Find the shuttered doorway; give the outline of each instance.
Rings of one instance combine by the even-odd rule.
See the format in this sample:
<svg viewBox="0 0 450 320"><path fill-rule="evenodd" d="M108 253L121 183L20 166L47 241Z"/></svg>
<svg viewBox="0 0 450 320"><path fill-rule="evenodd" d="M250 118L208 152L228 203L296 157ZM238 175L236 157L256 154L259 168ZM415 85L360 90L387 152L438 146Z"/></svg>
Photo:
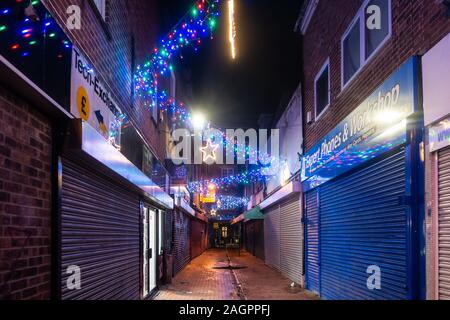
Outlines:
<svg viewBox="0 0 450 320"><path fill-rule="evenodd" d="M439 237L438 235L439 257L439 299L444 300L450 300L450 148L447 148L439 153L439 187L438 185L439 193Z"/></svg>
<svg viewBox="0 0 450 320"><path fill-rule="evenodd" d="M301 219L301 210L299 196L297 193L296 195L280 204L280 270L287 278L296 283L302 285L303 255L303 229Z"/></svg>
<svg viewBox="0 0 450 320"><path fill-rule="evenodd" d="M305 225L306 231L305 248L306 266L305 264L306 288L316 294L320 294L320 281L319 250L319 224L318 201L318 197L317 188L305 194Z"/></svg>
<svg viewBox="0 0 450 320"><path fill-rule="evenodd" d="M264 211L264 235L265 261L267 265L274 267L279 270L280 268L280 211L279 206L274 206Z"/></svg>
<svg viewBox="0 0 450 320"><path fill-rule="evenodd" d="M319 190L320 238L320 293L323 298L332 300L351 299L364 300L368 299L389 300L403 300L411 297L409 285L410 270L408 225L410 208L402 204L406 191L406 170L405 149L403 148L350 174L324 184ZM381 289L368 288L367 281L369 277L368 268L372 266L379 267L381 274Z"/></svg>
<svg viewBox="0 0 450 320"><path fill-rule="evenodd" d="M190 249L190 218L180 210L176 209L174 213L174 226L173 230L174 234L173 236L174 242L174 275L178 274L191 260Z"/></svg>
<svg viewBox="0 0 450 320"><path fill-rule="evenodd" d="M140 277L141 273L140 262L140 204L138 196L128 191L126 187L122 186L91 169L88 170L70 160L64 159L62 163L61 225L62 299L67 300L140 300ZM80 267L81 277L81 286L79 290L70 290L67 286L68 275L66 271L71 266Z"/></svg>

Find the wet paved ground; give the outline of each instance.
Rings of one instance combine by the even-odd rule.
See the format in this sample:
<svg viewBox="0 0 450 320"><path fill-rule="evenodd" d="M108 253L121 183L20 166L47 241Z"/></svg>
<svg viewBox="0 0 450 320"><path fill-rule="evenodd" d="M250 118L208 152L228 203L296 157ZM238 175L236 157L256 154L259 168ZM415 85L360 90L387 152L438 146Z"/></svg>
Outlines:
<svg viewBox="0 0 450 320"><path fill-rule="evenodd" d="M290 288L291 282L277 271L267 266L260 260L243 251L239 257L238 251L229 251L227 257L227 250L210 250L194 260L181 272L173 279L172 284L161 288L154 298L158 300L262 300L307 300L316 299L316 297L298 288ZM246 268L230 270L228 257L230 257L231 266L242 267Z"/></svg>

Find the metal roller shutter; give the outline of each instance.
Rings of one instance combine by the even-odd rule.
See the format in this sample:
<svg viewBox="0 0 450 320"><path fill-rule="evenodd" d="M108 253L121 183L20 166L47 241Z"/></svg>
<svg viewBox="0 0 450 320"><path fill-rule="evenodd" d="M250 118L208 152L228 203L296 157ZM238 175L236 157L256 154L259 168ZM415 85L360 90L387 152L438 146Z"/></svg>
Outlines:
<svg viewBox="0 0 450 320"><path fill-rule="evenodd" d="M174 276L178 273L189 263L191 259L190 252L190 218L182 212L180 210L176 210L174 218L174 226L173 230L174 234Z"/></svg>
<svg viewBox="0 0 450 320"><path fill-rule="evenodd" d="M280 270L280 211L278 206L264 211L265 216L264 223L264 229L265 241L264 245L265 249L265 260L267 264L276 268Z"/></svg>
<svg viewBox="0 0 450 320"><path fill-rule="evenodd" d="M302 284L303 256L303 231L301 219L301 211L299 195L297 195L281 204L280 205L280 231L280 271L291 280L298 284Z"/></svg>
<svg viewBox="0 0 450 320"><path fill-rule="evenodd" d="M126 191L126 189L104 177L82 167L68 160L63 160L62 177L61 222L62 298L66 300L140 300L140 276L141 272L140 263L140 204L138 196ZM78 266L81 270L81 290L68 290L66 285L68 276L65 271L70 266Z"/></svg>
<svg viewBox="0 0 450 320"><path fill-rule="evenodd" d="M192 259L194 259L202 254L206 248L204 248L205 227L205 223L202 221L196 219L192 219L191 222L191 238L190 236L191 242L191 253Z"/></svg>
<svg viewBox="0 0 450 320"><path fill-rule="evenodd" d="M410 208L401 204L401 199L406 195L405 158L405 150L401 149L393 155L388 156L381 160L350 175L325 184L320 189L320 282L321 296L326 299L338 300L343 299L392 299L396 300L407 299L411 297L408 287L408 234L407 225ZM369 290L367 286L367 268L373 265L381 268L381 290Z"/></svg>
<svg viewBox="0 0 450 320"><path fill-rule="evenodd" d="M305 252L306 262L305 266L306 280L306 288L314 293L319 294L320 292L320 288L319 247L319 225L318 202L318 196L317 189L312 190L305 194L305 225L306 231Z"/></svg>
<svg viewBox="0 0 450 320"><path fill-rule="evenodd" d="M450 300L450 148L440 152L439 155L439 235L438 239L439 253L439 299L444 300Z"/></svg>

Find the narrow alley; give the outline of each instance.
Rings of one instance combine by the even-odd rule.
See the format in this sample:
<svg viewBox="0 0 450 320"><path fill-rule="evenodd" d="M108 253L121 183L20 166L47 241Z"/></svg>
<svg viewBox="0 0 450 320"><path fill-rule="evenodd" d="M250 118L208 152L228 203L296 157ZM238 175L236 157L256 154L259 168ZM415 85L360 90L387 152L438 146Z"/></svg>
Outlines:
<svg viewBox="0 0 450 320"><path fill-rule="evenodd" d="M283 276L277 271L269 267L260 260L244 251L219 249L211 249L192 261L189 265L172 280L172 284L162 287L159 292L155 294L154 300L316 300L316 296L303 290L298 286L291 287L292 282Z"/></svg>

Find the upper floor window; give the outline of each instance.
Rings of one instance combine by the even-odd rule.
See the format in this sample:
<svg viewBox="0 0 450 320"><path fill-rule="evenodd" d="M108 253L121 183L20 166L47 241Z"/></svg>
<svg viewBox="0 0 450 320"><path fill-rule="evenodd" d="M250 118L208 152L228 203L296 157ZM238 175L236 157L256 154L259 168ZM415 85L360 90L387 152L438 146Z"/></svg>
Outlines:
<svg viewBox="0 0 450 320"><path fill-rule="evenodd" d="M368 61L384 44L390 37L392 29L391 18L391 0L366 0L347 31L344 35L341 42L342 58L342 70L341 74L342 80L342 87L345 87L356 75L359 71Z"/></svg>
<svg viewBox="0 0 450 320"><path fill-rule="evenodd" d="M328 59L316 77L315 82L315 116L316 120L321 117L328 107L330 103L330 79L329 64L329 60Z"/></svg>
<svg viewBox="0 0 450 320"><path fill-rule="evenodd" d="M93 0L93 1L95 4L103 19L105 19L106 15L106 0Z"/></svg>

